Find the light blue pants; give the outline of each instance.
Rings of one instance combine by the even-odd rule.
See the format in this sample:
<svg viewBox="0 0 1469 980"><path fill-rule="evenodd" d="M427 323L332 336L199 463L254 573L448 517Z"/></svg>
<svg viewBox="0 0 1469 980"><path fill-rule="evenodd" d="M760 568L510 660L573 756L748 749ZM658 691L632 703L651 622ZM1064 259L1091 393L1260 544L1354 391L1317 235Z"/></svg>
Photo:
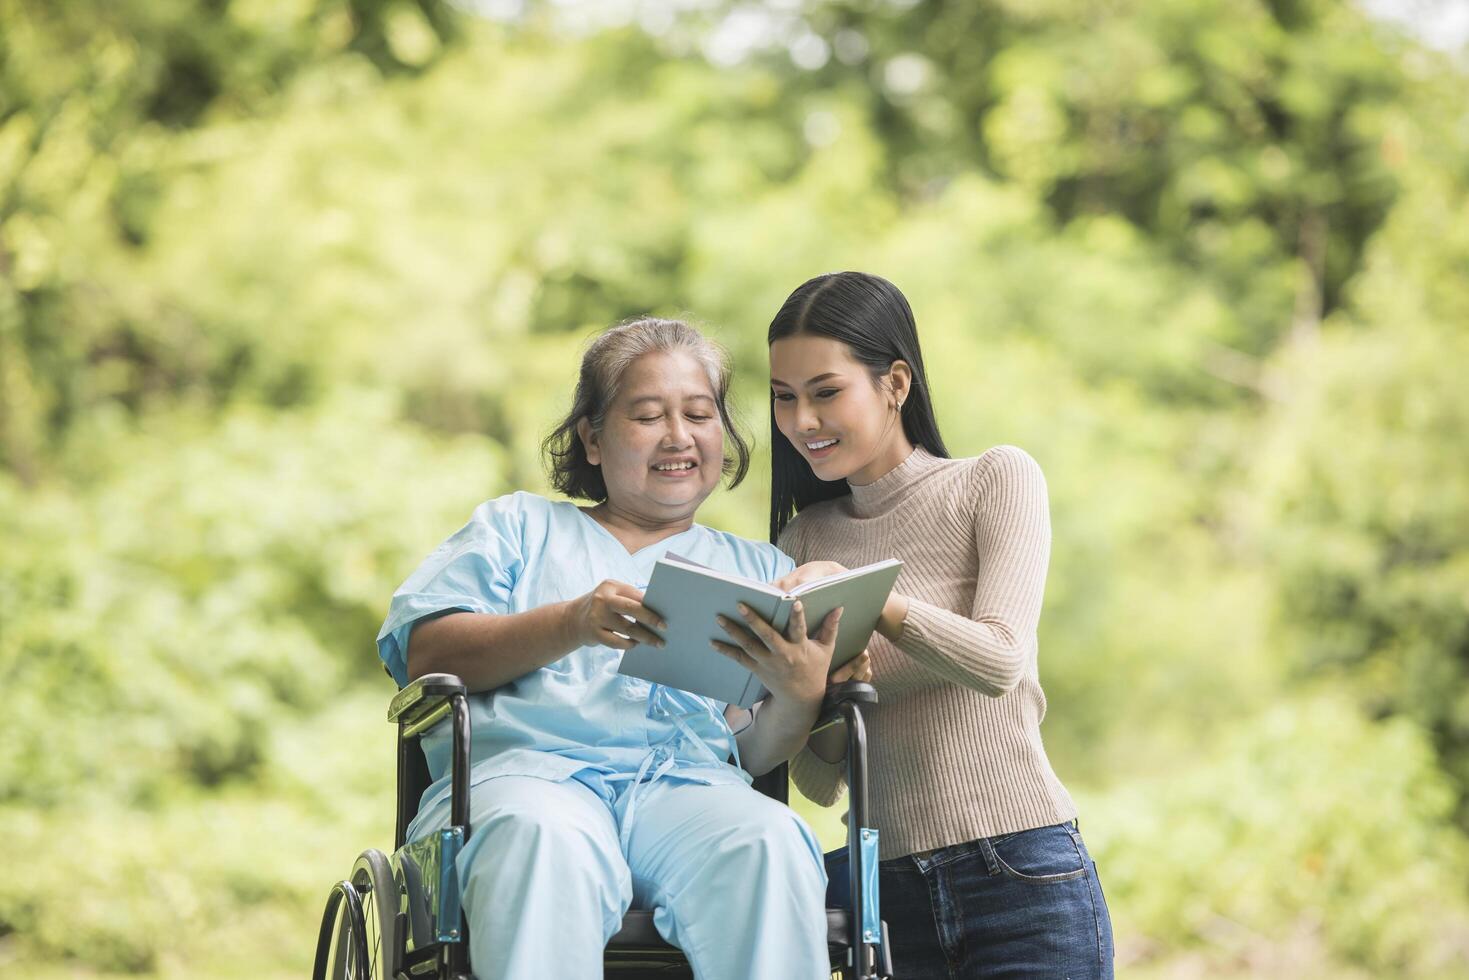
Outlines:
<svg viewBox="0 0 1469 980"><path fill-rule="evenodd" d="M742 784L712 786L666 778L640 786L625 855L619 839L630 783L599 793L578 781L554 782L533 777L501 776L471 788L472 837L457 861L463 903L470 928L470 965L481 980L600 979L604 947L631 906L652 910L658 933L683 951L699 980L749 980L754 977L827 978L830 972L826 943L825 873L818 844L804 822L789 808ZM419 833L447 823L447 799L420 820Z"/></svg>

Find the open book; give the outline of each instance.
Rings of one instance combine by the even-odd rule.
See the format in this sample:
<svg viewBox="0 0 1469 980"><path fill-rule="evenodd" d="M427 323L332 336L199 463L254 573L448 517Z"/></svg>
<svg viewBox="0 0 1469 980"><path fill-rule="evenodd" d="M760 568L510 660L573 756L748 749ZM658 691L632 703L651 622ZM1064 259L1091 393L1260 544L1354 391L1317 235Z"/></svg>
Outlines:
<svg viewBox="0 0 1469 980"><path fill-rule="evenodd" d="M744 623L736 605L741 601L784 633L797 598L802 602L809 636L816 634L827 614L838 607L844 608L830 669L838 668L864 650L903 563L892 559L807 582L787 594L772 585L705 567L671 553L656 562L643 602L669 624L662 634L667 643L662 649L642 643L623 654L619 672L747 708L766 694L765 688L749 670L710 646L712 638L729 642L731 638L715 621L719 613L738 623Z"/></svg>

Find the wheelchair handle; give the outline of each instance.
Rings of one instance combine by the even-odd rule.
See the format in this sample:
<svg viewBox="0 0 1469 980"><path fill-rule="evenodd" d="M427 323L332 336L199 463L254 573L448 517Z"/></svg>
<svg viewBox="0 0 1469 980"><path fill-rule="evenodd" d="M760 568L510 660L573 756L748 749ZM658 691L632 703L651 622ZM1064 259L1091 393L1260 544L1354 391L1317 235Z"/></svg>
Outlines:
<svg viewBox="0 0 1469 980"><path fill-rule="evenodd" d="M827 693L819 710L816 722L811 730L813 734L845 720L845 706L868 705L878 703L878 695L874 686L870 683L862 681L846 681L831 688Z"/></svg>
<svg viewBox="0 0 1469 980"><path fill-rule="evenodd" d="M871 849L864 845L869 829L869 806L866 728L862 710L878 703L878 693L871 683L859 681L848 681L831 688L823 702L813 733L844 722L848 744L846 757L849 811L847 817L849 866L848 895L851 912L851 944L852 966L857 977L866 980L891 974L889 948L884 937L869 935L863 924L866 886L863 871L868 859L876 862L875 843Z"/></svg>

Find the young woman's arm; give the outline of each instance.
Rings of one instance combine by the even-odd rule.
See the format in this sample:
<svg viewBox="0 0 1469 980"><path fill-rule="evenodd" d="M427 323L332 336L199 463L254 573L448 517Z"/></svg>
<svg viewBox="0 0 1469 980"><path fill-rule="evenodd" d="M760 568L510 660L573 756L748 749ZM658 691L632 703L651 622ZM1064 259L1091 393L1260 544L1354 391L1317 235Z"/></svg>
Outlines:
<svg viewBox="0 0 1469 980"><path fill-rule="evenodd" d="M751 771L753 775L760 775L793 756L803 743L828 762L839 762L846 756L845 725L837 724L814 735L809 734L810 727L815 723L815 717L806 723L803 737L798 740L795 728L801 724L804 716L795 714L789 721L779 717L765 720L768 726L761 735L752 727L761 719L760 711L772 703L767 700L747 710L730 705L724 715L735 730L742 761L747 761L752 752L760 762L769 762L768 766L759 772ZM827 683L829 688L852 679L870 683L872 678L869 654L865 650L833 673ZM773 758L788 745L795 745L791 752L779 758Z"/></svg>
<svg viewBox="0 0 1469 980"><path fill-rule="evenodd" d="M1040 468L1028 454L1011 446L992 450L974 482L975 540L980 568L969 617L910 596L893 593L885 607L877 630L907 655L944 678L993 696L1001 696L1019 683L1029 649L1034 643L1049 556L1050 530L1046 486ZM846 756L845 733L840 725L810 738L808 749L792 759L792 774L806 795L824 806L836 801L845 780L837 764ZM813 579L834 570L813 562L788 576L798 576L805 568Z"/></svg>
<svg viewBox="0 0 1469 980"><path fill-rule="evenodd" d="M799 751L815 722L821 701L805 704L770 698L761 707L748 727L736 732L741 764L753 776L764 775Z"/></svg>
<svg viewBox="0 0 1469 980"><path fill-rule="evenodd" d="M971 610L968 617L909 596L896 636L884 631L907 656L948 680L998 698L1014 688L1034 647L1050 552L1051 535L1046 484L1039 466L1028 454L1014 447L1001 447L985 455L989 463L978 468L975 485L975 540L979 568Z"/></svg>

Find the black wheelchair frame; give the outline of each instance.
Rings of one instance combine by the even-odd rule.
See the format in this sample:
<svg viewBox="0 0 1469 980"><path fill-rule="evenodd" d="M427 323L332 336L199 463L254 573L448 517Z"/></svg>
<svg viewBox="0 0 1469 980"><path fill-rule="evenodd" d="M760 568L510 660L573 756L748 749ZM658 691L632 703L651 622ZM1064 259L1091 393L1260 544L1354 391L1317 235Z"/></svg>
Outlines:
<svg viewBox="0 0 1469 980"><path fill-rule="evenodd" d="M465 684L453 674L428 674L405 686L391 702L387 719L397 725L397 820L393 855L373 849L361 853L350 876L332 886L322 918L313 975L316 980L475 980L468 966L468 924L461 909L454 860L470 835L469 790L471 732ZM844 721L847 727L849 909L827 909L828 945L833 973L847 980L891 980L892 970L886 927L878 915L877 890L878 832L868 825L866 734L861 708L877 702L876 690L869 683L847 682L829 691L812 734ZM649 910L630 910L605 949L604 968L607 977L692 977L684 956L657 933ZM431 777L418 739L445 721L452 730L450 825L410 843L406 832ZM756 789L783 802L787 801L786 765L756 780Z"/></svg>

